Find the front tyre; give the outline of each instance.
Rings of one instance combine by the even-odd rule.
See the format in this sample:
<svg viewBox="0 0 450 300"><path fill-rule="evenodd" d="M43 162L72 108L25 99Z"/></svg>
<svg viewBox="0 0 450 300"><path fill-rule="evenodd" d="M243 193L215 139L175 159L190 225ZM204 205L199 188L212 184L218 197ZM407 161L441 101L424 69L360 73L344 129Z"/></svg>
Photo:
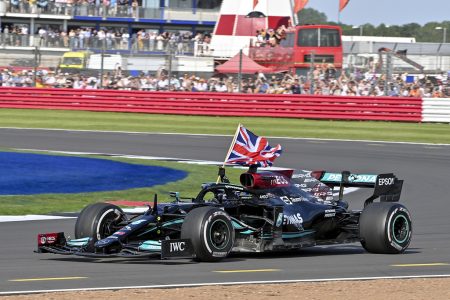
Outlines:
<svg viewBox="0 0 450 300"><path fill-rule="evenodd" d="M220 209L208 206L205 206L191 210L184 220L181 231L181 238L191 240L197 260L211 262L218 261L228 256L233 247L235 234L230 218L227 213Z"/></svg>
<svg viewBox="0 0 450 300"><path fill-rule="evenodd" d="M409 211L402 205L398 203L386 202L372 203L365 207L360 216L359 227L361 244L368 252L386 254L391 254L402 253L407 249L410 243L412 234L412 223Z"/></svg>
<svg viewBox="0 0 450 300"><path fill-rule="evenodd" d="M98 202L87 206L80 212L75 225L75 239L87 237L91 238L92 244L112 234L121 228L120 223L126 219L126 215L121 208L112 204Z"/></svg>

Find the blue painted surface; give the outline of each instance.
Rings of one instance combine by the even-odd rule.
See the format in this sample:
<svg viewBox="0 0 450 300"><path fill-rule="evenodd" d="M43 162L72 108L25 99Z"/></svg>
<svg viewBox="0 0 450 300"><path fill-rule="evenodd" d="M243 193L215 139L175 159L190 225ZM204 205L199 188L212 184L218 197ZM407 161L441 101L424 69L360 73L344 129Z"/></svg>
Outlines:
<svg viewBox="0 0 450 300"><path fill-rule="evenodd" d="M133 18L121 18L109 17L105 18L97 16L74 16L72 20L87 21L101 21L127 23L147 23L160 24L183 25L198 25L215 26L216 22L214 21L207 21L185 20L174 20L156 19L146 19L142 18L137 21Z"/></svg>
<svg viewBox="0 0 450 300"><path fill-rule="evenodd" d="M122 190L136 188L149 187L183 179L187 176L187 172L164 167L138 165L113 161L104 159L61 156L8 152L0 152L0 195L25 195L51 193L77 193Z"/></svg>

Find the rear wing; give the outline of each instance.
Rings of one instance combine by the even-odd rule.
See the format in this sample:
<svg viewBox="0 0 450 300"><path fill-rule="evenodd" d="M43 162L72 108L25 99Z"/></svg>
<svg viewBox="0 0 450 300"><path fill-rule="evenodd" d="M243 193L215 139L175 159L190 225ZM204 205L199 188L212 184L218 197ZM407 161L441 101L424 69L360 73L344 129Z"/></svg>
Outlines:
<svg viewBox="0 0 450 300"><path fill-rule="evenodd" d="M316 172L312 172L313 176L323 183L331 187L340 186L339 199L342 200L343 194L343 189L346 187L354 187L373 188L374 190L373 195L365 200L365 206L371 203L379 197L381 202L398 202L402 191L403 180L399 180L393 173L389 173L376 175L372 174L355 174L348 171L344 171L340 173L332 173L324 171L320 171Z"/></svg>

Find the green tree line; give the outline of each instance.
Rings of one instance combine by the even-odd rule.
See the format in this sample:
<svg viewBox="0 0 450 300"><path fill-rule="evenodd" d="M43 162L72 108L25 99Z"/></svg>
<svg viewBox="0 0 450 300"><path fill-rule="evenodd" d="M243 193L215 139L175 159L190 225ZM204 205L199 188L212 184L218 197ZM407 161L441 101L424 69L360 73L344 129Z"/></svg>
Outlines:
<svg viewBox="0 0 450 300"><path fill-rule="evenodd" d="M450 43L450 21L438 22L430 22L423 25L416 23L412 23L401 25L393 25L381 24L377 26L367 23L357 27L356 29L354 25L332 22L328 21L326 14L311 8L307 8L300 11L298 15L299 24L329 24L341 26L344 35L360 35L361 31L360 27L362 27L362 34L366 36L379 36L402 37L415 37L417 42L432 42L439 43L443 41L444 29L437 30L436 27L447 28L447 34L446 41Z"/></svg>

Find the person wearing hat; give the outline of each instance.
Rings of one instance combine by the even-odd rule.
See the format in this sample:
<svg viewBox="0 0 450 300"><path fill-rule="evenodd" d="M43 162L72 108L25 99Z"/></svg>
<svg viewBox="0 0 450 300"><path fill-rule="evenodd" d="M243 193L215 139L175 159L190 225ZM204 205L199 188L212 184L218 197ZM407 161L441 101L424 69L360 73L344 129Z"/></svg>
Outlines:
<svg viewBox="0 0 450 300"><path fill-rule="evenodd" d="M181 86L181 83L179 79L174 75L170 80L170 87L174 90L180 90Z"/></svg>
<svg viewBox="0 0 450 300"><path fill-rule="evenodd" d="M88 89L98 89L98 81L96 77L89 77L87 80L87 84L85 88Z"/></svg>
<svg viewBox="0 0 450 300"><path fill-rule="evenodd" d="M221 79L220 81L218 81L214 87L215 91L220 92L227 92L228 90L227 86L225 84Z"/></svg>
<svg viewBox="0 0 450 300"><path fill-rule="evenodd" d="M200 78L196 84L194 86L195 90L201 92L206 92L208 90L208 86L204 78Z"/></svg>

